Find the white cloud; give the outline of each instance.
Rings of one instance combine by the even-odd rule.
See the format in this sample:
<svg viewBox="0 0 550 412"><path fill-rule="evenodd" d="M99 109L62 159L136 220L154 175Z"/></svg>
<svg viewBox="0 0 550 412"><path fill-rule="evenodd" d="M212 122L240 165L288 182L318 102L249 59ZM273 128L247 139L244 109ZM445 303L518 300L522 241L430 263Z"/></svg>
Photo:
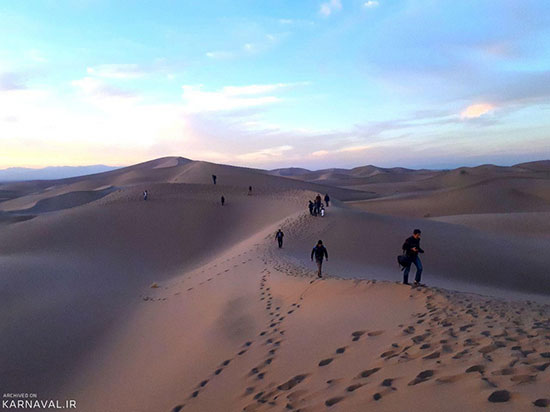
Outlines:
<svg viewBox="0 0 550 412"><path fill-rule="evenodd" d="M277 84L239 86L228 86L216 91L204 91L202 86L184 85L182 97L184 101L186 112L190 113L201 112L228 111L250 108L276 103L283 100L279 97L268 94L278 90L291 86L292 84L277 83Z"/></svg>
<svg viewBox="0 0 550 412"><path fill-rule="evenodd" d="M139 65L135 64L105 64L86 68L89 75L105 78L118 79L132 79L141 77L145 75L145 71Z"/></svg>
<svg viewBox="0 0 550 412"><path fill-rule="evenodd" d="M136 100L140 98L133 92L121 89L103 81L103 80L91 77L84 77L84 78L72 81L71 83L88 101L97 100L103 101L108 99L127 100Z"/></svg>
<svg viewBox="0 0 550 412"><path fill-rule="evenodd" d="M293 147L289 145L284 145L280 146L268 148L258 150L258 151L241 154L236 156L238 160L249 162L259 162L272 161L276 158L280 158L287 152L293 149Z"/></svg>
<svg viewBox="0 0 550 412"><path fill-rule="evenodd" d="M487 103L480 103L478 104L473 104L464 109L460 114L462 119L467 119L478 118L486 114L495 109L494 105Z"/></svg>
<svg viewBox="0 0 550 412"><path fill-rule="evenodd" d="M378 6L379 6L379 2L375 0L369 0L364 3L364 7L369 8L374 8Z"/></svg>
<svg viewBox="0 0 550 412"><path fill-rule="evenodd" d="M366 150L370 148L372 146L366 145L357 145L359 146L354 146L344 147L337 150L338 153L342 153L357 152Z"/></svg>
<svg viewBox="0 0 550 412"><path fill-rule="evenodd" d="M330 1L321 4L319 12L323 15L326 16L332 15L331 14L336 11L340 11L342 9L342 5L341 0L328 0Z"/></svg>

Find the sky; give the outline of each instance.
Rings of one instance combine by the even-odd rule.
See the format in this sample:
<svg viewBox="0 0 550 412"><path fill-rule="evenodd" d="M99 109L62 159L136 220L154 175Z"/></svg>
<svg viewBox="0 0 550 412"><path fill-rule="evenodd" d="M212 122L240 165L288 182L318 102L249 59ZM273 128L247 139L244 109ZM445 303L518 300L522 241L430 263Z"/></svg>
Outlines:
<svg viewBox="0 0 550 412"><path fill-rule="evenodd" d="M454 0L223 0L185 1L29 0L25 1L0 1L0 168L99 164L128 165L164 156L181 156L193 159L263 168L296 166L314 169L365 165L444 168L492 163L505 165L550 158L550 2L546 0Z"/></svg>

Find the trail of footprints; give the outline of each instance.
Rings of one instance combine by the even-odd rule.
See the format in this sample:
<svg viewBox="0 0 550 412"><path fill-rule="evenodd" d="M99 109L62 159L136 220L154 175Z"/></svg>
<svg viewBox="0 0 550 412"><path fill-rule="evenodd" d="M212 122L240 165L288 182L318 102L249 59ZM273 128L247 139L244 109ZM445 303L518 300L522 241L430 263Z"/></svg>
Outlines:
<svg viewBox="0 0 550 412"><path fill-rule="evenodd" d="M282 308L279 306L273 307L273 297L271 289L268 285L270 271L264 268L261 273L262 274L259 291L260 297L260 301L265 301L265 310L268 315L269 319L265 329L259 333L258 338L266 351L265 360L250 371L248 377L251 382L251 386L247 387L244 396L252 395L254 391L254 382L263 380L268 372L268 368L276 358L276 352L284 341L284 332L282 325L286 317L294 312L302 306L298 303L293 303L287 313L282 315ZM215 371L210 376L198 383L190 394L187 399L188 402L199 397L201 393L212 379L221 374L233 361L246 354L256 341L246 341L233 358L223 361ZM264 402L265 397L263 391L253 395L253 398L260 403ZM177 412L181 411L185 408L186 402L174 407L171 412ZM292 386L292 384L287 384L287 386Z"/></svg>
<svg viewBox="0 0 550 412"><path fill-rule="evenodd" d="M328 387L346 382L341 394L325 399L324 406L329 409L365 387L371 387L373 401L377 402L397 391L401 385L413 386L432 381L442 384L452 384L466 377L476 376L492 391L488 402L508 402L511 398L509 389L516 386L535 383L540 373L550 373L550 306L528 302L529 311L523 305L463 294L450 294L441 289L420 287L412 290L410 298L425 295L425 311L413 314L411 325L398 325L402 334L384 351L380 353L378 362L350 377L329 379L326 383ZM315 393L300 388L300 384L308 379L313 372L299 374L279 384L266 383L269 372L277 357L277 351L285 341L284 321L302 306L298 301L285 309L274 305L269 281L270 273L268 265L285 274L312 277L313 271L280 260L271 253L265 255L263 262L266 266L261 273L259 300L265 303L265 310L269 317L268 323L255 342L245 342L234 358L223 361L210 378L200 382L190 396L190 400L199 396L210 380L221 373L234 359L244 355L253 344L266 351L262 362L251 369L246 377L248 383L242 395L250 398L250 402L243 410L248 412L277 406L296 411L322 397L322 391ZM348 343L336 348L332 354L320 360L314 367L321 368L328 367L344 355L349 347L367 339L374 339L385 332L378 330L357 330L350 333ZM403 362L418 362L418 373L410 377L398 376L375 379L382 370ZM439 370L445 365L455 369L463 364L463 372L453 375L442 375ZM550 399L540 397L531 401L533 405L543 407L550 406ZM177 405L172 412L180 412L185 405ZM548 348L542 352L536 348Z"/></svg>
<svg viewBox="0 0 550 412"><path fill-rule="evenodd" d="M231 268L224 269L213 275L217 277L222 277L229 273L231 269L235 269L242 265L248 264L254 260L251 258L246 259L245 255L249 252L251 252L255 249L249 249L249 250L235 256L225 259L220 265L230 262L235 259L243 260L239 263L233 264ZM154 301L164 301L168 300L168 297L154 297L147 295L139 295L142 300L151 302ZM198 285L188 287L185 292L190 292L196 288L214 280L215 280L214 276L207 279L198 283ZM213 271L218 267L217 263L200 271L197 275L200 275L208 271ZM192 274L180 281L181 284L188 283L196 276L192 275ZM173 293L173 296L177 296L182 293L178 291ZM167 290L171 288L167 287L163 288ZM152 286L152 288L157 288L157 286Z"/></svg>

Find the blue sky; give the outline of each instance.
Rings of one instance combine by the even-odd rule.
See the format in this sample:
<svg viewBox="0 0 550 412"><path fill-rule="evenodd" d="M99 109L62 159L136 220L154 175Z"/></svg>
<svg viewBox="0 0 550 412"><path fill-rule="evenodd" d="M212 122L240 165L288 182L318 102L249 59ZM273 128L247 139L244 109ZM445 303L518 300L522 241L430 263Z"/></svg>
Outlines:
<svg viewBox="0 0 550 412"><path fill-rule="evenodd" d="M392 0L260 1L107 1L99 0L0 2L0 167L97 164L126 165L170 154L196 159L258 167L300 166L309 168L348 167L367 164L437 168L486 163L509 164L550 157L550 4L547 0L501 1Z"/></svg>

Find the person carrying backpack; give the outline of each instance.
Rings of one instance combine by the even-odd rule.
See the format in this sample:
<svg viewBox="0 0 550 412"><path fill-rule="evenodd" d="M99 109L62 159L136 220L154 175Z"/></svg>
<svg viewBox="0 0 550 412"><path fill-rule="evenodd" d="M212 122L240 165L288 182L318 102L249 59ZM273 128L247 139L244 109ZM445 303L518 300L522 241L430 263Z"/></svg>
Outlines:
<svg viewBox="0 0 550 412"><path fill-rule="evenodd" d="M322 266L323 260L326 256L327 262L328 260L328 252L326 248L324 246L322 240L319 240L317 244L313 249L311 253L311 260L313 261L314 255L318 270L318 277L322 279Z"/></svg>
<svg viewBox="0 0 550 412"><path fill-rule="evenodd" d="M413 231L413 235L406 239L402 247L405 253L409 260L408 264L405 268L403 274L403 283L408 285L408 278L412 263L416 266L415 285L419 285L421 281L421 277L423 269L421 261L419 257L419 253L424 253L424 250L420 246L421 229L416 229Z"/></svg>
<svg viewBox="0 0 550 412"><path fill-rule="evenodd" d="M283 240L284 234L281 230L280 228L276 233L276 235L275 236L278 242L278 247L281 248L282 248L283 244Z"/></svg>

